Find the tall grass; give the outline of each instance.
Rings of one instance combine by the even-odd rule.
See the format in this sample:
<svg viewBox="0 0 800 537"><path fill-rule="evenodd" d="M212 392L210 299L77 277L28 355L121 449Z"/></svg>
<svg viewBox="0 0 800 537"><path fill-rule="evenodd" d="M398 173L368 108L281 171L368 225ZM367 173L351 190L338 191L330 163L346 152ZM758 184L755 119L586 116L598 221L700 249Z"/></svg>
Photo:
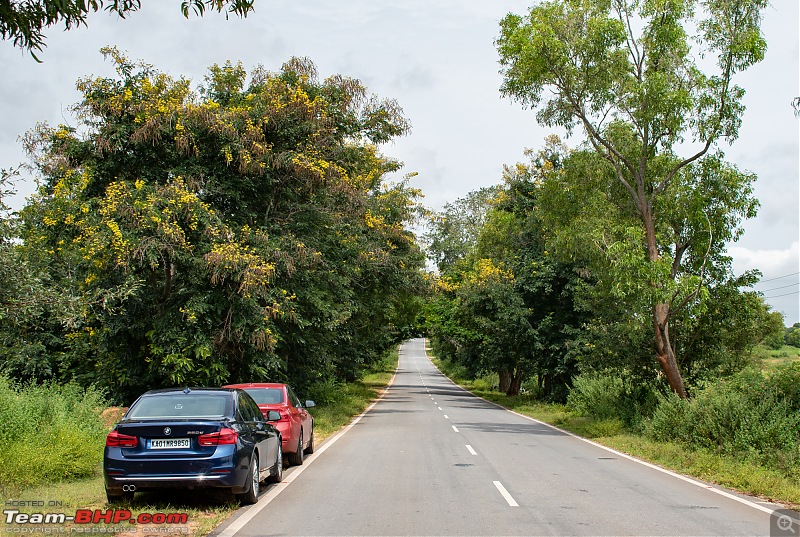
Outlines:
<svg viewBox="0 0 800 537"><path fill-rule="evenodd" d="M104 438L107 430L100 414L107 405L101 393L93 389L85 390L75 385L17 385L6 377L0 375L0 488L5 493L38 484L91 476L98 472L102 457Z"/></svg>

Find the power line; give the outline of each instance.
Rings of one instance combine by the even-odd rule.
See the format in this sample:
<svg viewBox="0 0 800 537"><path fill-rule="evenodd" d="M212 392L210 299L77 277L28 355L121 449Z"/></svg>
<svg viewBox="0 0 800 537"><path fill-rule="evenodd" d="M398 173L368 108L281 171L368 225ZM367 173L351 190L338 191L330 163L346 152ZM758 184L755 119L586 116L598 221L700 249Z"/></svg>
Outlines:
<svg viewBox="0 0 800 537"><path fill-rule="evenodd" d="M764 299L768 299L781 297L786 296L798 294L800 294L800 291L794 291L796 292L792 292L778 295L763 297Z"/></svg>
<svg viewBox="0 0 800 537"><path fill-rule="evenodd" d="M791 276L797 275L800 274L800 272L796 272L789 274L785 275L767 279L763 279L759 281L759 283L764 282L772 281L785 278Z"/></svg>
<svg viewBox="0 0 800 537"><path fill-rule="evenodd" d="M759 291L764 293L772 291L786 288L795 286L800 285L800 282L796 282L791 284L783 286L760 290Z"/></svg>

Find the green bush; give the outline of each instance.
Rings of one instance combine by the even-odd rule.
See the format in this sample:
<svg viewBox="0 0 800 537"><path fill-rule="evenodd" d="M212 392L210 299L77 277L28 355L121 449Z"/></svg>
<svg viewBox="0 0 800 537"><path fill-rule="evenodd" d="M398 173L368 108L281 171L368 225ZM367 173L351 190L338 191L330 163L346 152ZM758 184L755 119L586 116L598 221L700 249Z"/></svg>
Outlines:
<svg viewBox="0 0 800 537"><path fill-rule="evenodd" d="M93 389L85 390L75 385L60 386L52 384L17 386L6 377L0 376L0 483L4 489L12 490L16 488L92 475L99 470L107 428L100 414L107 405L101 393Z"/></svg>
<svg viewBox="0 0 800 537"><path fill-rule="evenodd" d="M664 398L653 414L646 429L648 436L659 441L679 441L689 445L710 449L730 455L742 455L789 474L797 471L800 464L800 414L797 410L799 389L797 385L800 367L791 366L780 368L768 377L754 370L746 370L732 378L709 385L689 400L683 400L673 395Z"/></svg>
<svg viewBox="0 0 800 537"><path fill-rule="evenodd" d="M305 398L312 400L318 405L329 405L340 402L343 396L344 383L333 378L329 378L324 380L320 380L308 386L305 390Z"/></svg>
<svg viewBox="0 0 800 537"><path fill-rule="evenodd" d="M570 409L581 415L604 419L618 417L624 392L623 379L613 376L590 374L583 374L576 377L573 381L573 387L568 396L567 404Z"/></svg>
<svg viewBox="0 0 800 537"><path fill-rule="evenodd" d="M568 396L567 405L575 413L596 418L600 420L619 419L628 427L637 427L641 421L652 413L658 404L660 391L657 382L650 382L622 373L609 373L605 374L592 373L578 375L573 380L573 387Z"/></svg>

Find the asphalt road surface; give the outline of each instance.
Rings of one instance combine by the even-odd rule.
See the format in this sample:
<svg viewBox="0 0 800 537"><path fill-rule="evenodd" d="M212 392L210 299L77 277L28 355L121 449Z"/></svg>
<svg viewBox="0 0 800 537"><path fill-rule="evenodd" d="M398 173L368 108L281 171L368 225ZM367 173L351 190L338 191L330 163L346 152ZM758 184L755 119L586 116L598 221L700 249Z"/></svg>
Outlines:
<svg viewBox="0 0 800 537"><path fill-rule="evenodd" d="M290 469L285 482L267 489L257 505L244 509L215 533L221 537L251 537L271 535L697 535L770 535L771 505L715 492L702 483L684 480L500 408L475 397L451 383L427 359L422 338L403 344L396 378L381 400L344 434L327 443L301 467Z"/></svg>

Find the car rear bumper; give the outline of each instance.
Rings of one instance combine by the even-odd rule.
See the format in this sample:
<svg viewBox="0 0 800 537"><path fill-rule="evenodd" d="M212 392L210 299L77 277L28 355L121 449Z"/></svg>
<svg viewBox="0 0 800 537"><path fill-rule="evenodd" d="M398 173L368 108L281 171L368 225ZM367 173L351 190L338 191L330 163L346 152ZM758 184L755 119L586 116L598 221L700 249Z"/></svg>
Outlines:
<svg viewBox="0 0 800 537"><path fill-rule="evenodd" d="M104 476L106 489L113 492L121 492L129 490L139 491L169 488L193 489L198 488L226 488L235 493L245 492L249 484L249 471L238 472L234 470L226 474L174 475L150 475Z"/></svg>
<svg viewBox="0 0 800 537"><path fill-rule="evenodd" d="M218 456L203 458L182 457L168 458L140 457L124 456L119 448L106 448L104 460L104 477L106 488L113 492L121 492L133 486L137 490L168 488L228 488L236 492L244 492L249 485L250 470L248 458L237 456L229 446L220 446Z"/></svg>

